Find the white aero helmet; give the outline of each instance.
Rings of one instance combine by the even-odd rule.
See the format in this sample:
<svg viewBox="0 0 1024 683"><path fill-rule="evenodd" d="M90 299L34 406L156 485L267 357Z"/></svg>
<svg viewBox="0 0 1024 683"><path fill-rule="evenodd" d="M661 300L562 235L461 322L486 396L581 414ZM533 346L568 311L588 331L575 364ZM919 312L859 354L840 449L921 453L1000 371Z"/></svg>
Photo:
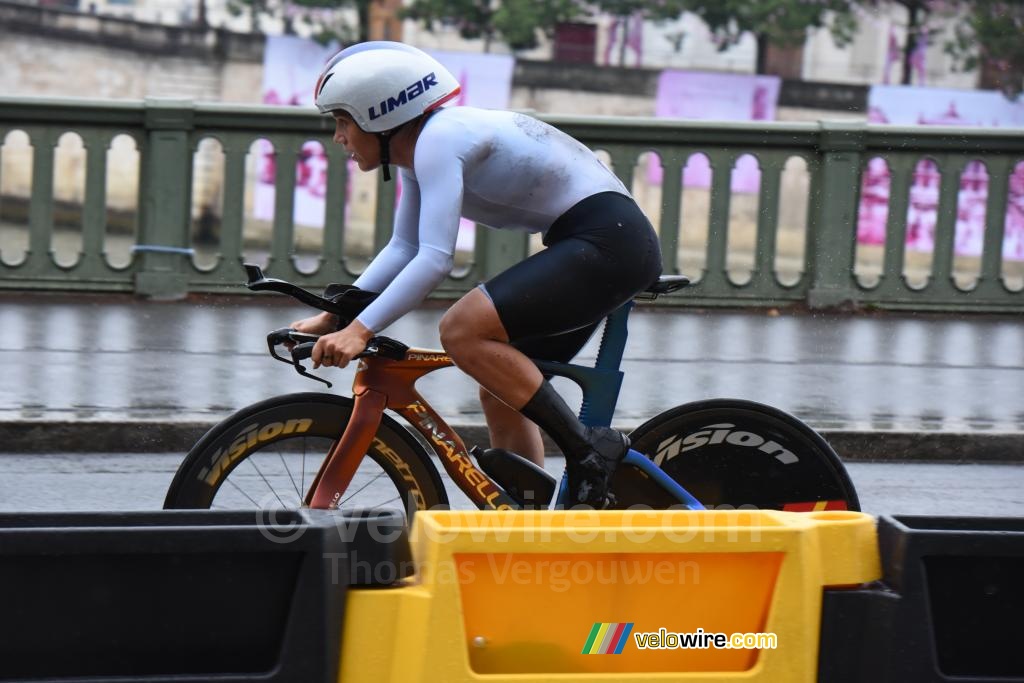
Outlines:
<svg viewBox="0 0 1024 683"><path fill-rule="evenodd" d="M320 112L325 114L340 110L347 111L362 130L373 133L386 133L440 106L458 94L460 87L458 80L436 60L421 50L401 43L388 41L372 41L355 45L340 52L327 63L318 80L315 91L315 102Z"/></svg>

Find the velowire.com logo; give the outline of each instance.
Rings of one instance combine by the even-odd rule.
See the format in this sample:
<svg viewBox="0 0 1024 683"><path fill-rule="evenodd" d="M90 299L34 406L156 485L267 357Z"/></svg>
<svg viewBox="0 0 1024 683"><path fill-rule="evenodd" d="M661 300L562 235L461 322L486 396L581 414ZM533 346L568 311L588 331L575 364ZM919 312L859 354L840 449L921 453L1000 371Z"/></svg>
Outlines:
<svg viewBox="0 0 1024 683"><path fill-rule="evenodd" d="M634 625L632 622L617 622L607 623L598 622L594 623L581 654L621 654Z"/></svg>

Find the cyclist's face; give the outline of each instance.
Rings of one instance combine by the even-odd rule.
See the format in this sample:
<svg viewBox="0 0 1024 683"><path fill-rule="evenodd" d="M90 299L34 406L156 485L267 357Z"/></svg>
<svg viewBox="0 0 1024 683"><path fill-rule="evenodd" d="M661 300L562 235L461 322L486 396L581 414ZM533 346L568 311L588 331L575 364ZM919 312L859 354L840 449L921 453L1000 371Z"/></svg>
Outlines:
<svg viewBox="0 0 1024 683"><path fill-rule="evenodd" d="M335 114L336 128L335 126L334 142L342 145L359 166L360 170L365 171L373 170L380 165L380 153L379 144L375 136L360 129L348 113L342 111Z"/></svg>

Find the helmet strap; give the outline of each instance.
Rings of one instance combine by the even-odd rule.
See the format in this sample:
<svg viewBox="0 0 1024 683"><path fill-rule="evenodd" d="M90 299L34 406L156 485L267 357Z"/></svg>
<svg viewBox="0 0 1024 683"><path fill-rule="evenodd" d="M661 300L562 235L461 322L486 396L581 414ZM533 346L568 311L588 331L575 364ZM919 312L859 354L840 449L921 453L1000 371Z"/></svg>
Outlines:
<svg viewBox="0 0 1024 683"><path fill-rule="evenodd" d="M383 133L379 133L378 137L380 144L380 157L383 173L383 179L386 183L391 180L390 166L390 141L394 131L388 131Z"/></svg>

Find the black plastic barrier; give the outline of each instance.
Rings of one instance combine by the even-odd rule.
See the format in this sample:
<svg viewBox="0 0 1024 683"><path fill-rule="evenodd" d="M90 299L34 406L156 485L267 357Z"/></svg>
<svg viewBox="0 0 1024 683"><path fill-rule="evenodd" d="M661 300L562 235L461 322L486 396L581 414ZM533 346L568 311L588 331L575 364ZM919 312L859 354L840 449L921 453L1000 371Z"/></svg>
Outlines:
<svg viewBox="0 0 1024 683"><path fill-rule="evenodd" d="M312 511L270 513L167 511L146 513L0 514L0 681L61 681L88 676L90 683L142 681L292 681L336 683L338 676L345 593L349 585L388 585L413 572L403 516L379 511L347 514Z"/></svg>
<svg viewBox="0 0 1024 683"><path fill-rule="evenodd" d="M825 591L822 617L819 680L827 683L861 682L972 681L1024 682L1024 518L956 518L899 516L881 518L877 529L884 579L867 589Z"/></svg>

